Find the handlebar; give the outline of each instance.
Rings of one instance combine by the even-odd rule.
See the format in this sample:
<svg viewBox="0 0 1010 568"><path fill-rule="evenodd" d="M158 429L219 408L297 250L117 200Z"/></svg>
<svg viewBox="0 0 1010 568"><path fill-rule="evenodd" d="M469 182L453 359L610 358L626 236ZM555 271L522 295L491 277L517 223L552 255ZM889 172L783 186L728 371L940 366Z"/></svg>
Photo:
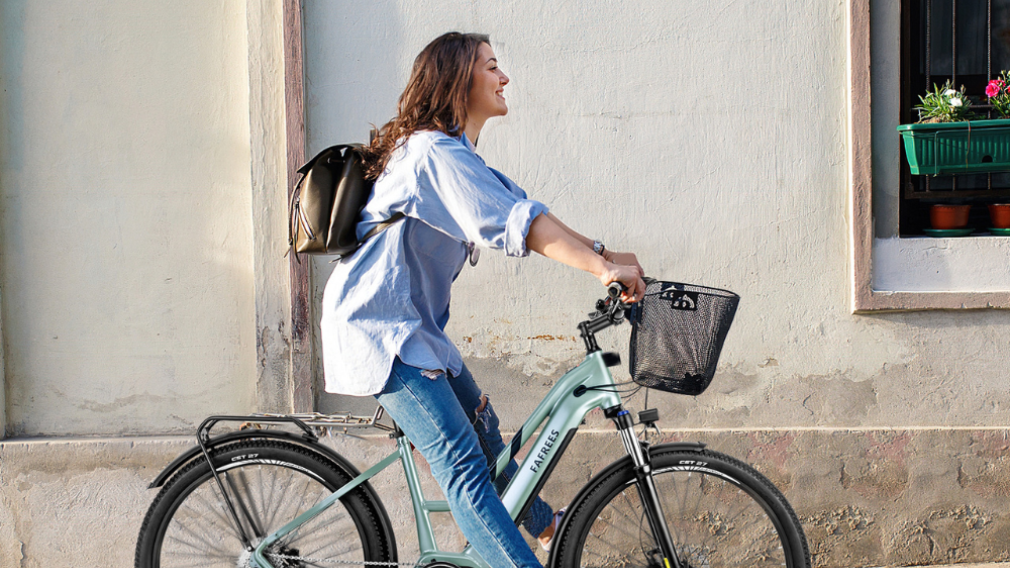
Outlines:
<svg viewBox="0 0 1010 568"><path fill-rule="evenodd" d="M614 281L608 285L608 296L612 299L617 300L620 296L620 295L628 290L628 288L618 281Z"/></svg>
<svg viewBox="0 0 1010 568"><path fill-rule="evenodd" d="M607 289L607 297L596 301L596 311L589 314L592 319L581 322L578 326L585 344L588 354L599 350L595 337L595 332L620 324L625 320L625 312L629 306L620 300L620 295L628 290L619 282L612 282Z"/></svg>

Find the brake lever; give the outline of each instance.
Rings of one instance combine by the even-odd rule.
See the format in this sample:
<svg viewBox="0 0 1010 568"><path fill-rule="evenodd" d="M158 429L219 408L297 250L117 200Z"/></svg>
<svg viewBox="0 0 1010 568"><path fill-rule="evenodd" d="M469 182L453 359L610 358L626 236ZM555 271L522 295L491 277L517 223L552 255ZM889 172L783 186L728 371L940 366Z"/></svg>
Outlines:
<svg viewBox="0 0 1010 568"><path fill-rule="evenodd" d="M617 324L624 320L624 313L628 306L620 300L622 293L627 292L628 288L619 282L615 281L608 285L608 297L607 301L610 305L607 315L611 322Z"/></svg>
<svg viewBox="0 0 1010 568"><path fill-rule="evenodd" d="M615 300L609 310L608 317L613 323L617 324L624 320L626 307L624 303L618 300Z"/></svg>
<svg viewBox="0 0 1010 568"><path fill-rule="evenodd" d="M627 291L627 288L618 282L613 282L608 287L608 297L606 298L597 300L595 307L597 311L588 313L588 317L598 317L605 316L614 324L620 323L624 318L624 313L629 307L620 300L621 294Z"/></svg>

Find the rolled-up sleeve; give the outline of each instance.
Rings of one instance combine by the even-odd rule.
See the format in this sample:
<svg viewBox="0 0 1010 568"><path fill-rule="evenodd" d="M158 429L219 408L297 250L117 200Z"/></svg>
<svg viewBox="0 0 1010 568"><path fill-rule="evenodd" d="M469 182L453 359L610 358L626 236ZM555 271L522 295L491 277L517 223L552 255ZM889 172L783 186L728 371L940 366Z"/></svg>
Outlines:
<svg viewBox="0 0 1010 568"><path fill-rule="evenodd" d="M548 209L543 203L534 200L524 199L516 202L511 211L506 222L504 250L508 256L524 257L529 254L526 245L526 239L531 223L538 215L547 213Z"/></svg>
<svg viewBox="0 0 1010 568"><path fill-rule="evenodd" d="M533 218L549 210L543 203L525 198L525 192L508 179L508 185L493 171L484 164L483 160L458 140L447 137L435 137L426 158L419 165L417 192L413 214L434 228L462 241L473 242L482 247L504 249L509 256L526 256L528 252L525 241Z"/></svg>

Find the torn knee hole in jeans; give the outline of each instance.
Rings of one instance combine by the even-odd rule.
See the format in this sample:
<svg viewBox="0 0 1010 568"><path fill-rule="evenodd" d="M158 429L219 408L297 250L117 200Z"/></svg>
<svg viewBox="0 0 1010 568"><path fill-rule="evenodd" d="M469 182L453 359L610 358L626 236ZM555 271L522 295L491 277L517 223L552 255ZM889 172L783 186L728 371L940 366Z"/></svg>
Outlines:
<svg viewBox="0 0 1010 568"><path fill-rule="evenodd" d="M487 395L481 394L481 402L475 410L475 416L474 425L482 422L485 433L490 428L489 421L493 415L493 409L489 402L489 399Z"/></svg>
<svg viewBox="0 0 1010 568"><path fill-rule="evenodd" d="M443 370L422 370L421 375L427 378L432 380L436 380L443 374Z"/></svg>

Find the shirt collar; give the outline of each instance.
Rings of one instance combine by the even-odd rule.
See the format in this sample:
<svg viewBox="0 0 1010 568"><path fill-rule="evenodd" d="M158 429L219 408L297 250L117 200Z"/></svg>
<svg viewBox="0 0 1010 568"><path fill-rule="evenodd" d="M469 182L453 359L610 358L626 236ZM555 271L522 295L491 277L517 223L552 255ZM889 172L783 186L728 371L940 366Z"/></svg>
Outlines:
<svg viewBox="0 0 1010 568"><path fill-rule="evenodd" d="M476 153L476 149L474 144L470 141L464 131L459 138L470 151Z"/></svg>

